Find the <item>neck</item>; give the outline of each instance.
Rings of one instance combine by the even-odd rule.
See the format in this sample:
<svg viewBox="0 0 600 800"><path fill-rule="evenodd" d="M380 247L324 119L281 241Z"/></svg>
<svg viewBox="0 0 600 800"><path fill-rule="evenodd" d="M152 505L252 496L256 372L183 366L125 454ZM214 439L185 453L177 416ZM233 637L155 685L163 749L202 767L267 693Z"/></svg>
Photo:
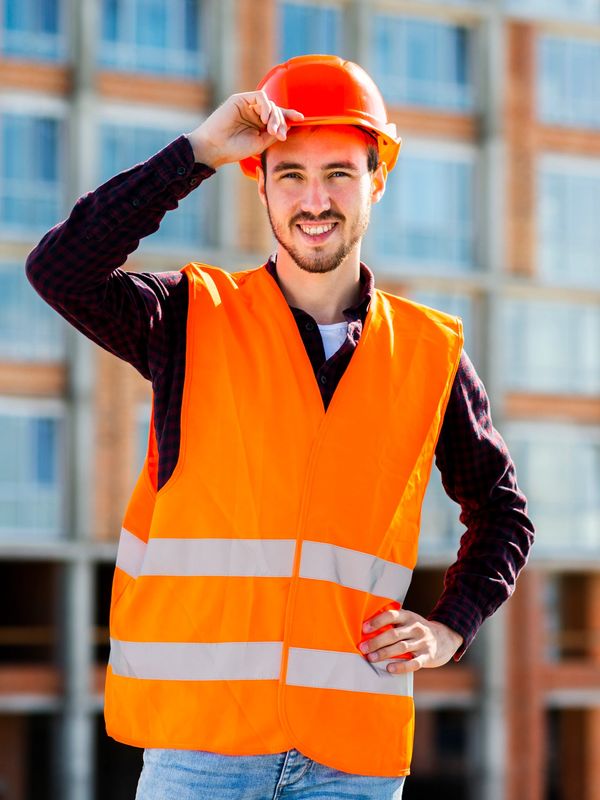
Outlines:
<svg viewBox="0 0 600 800"><path fill-rule="evenodd" d="M277 276L282 291L289 305L302 310L311 315L319 325L330 324L346 320L343 311L357 303L360 296L360 266L359 251L351 252L338 268L330 272L322 273L310 273L300 268L283 248L279 247L277 251Z"/></svg>

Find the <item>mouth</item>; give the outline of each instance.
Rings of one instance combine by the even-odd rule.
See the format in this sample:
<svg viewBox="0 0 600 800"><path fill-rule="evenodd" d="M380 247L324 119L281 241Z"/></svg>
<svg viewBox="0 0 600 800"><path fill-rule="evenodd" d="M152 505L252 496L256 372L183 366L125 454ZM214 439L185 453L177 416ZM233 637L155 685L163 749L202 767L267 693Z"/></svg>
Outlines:
<svg viewBox="0 0 600 800"><path fill-rule="evenodd" d="M331 222L327 223L321 223L317 224L313 223L300 223L296 225L297 228L300 232L303 239L308 242L316 244L320 244L325 242L332 235L338 224L337 222Z"/></svg>

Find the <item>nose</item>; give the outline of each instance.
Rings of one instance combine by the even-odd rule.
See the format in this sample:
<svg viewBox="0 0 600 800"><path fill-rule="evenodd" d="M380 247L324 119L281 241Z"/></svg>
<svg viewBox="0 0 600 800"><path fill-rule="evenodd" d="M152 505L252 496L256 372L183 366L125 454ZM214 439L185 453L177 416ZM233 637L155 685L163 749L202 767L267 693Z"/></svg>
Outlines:
<svg viewBox="0 0 600 800"><path fill-rule="evenodd" d="M325 185L320 179L315 179L308 182L305 188L305 191L301 200L301 206L302 210L315 216L318 216L325 211L328 211L331 207L329 194Z"/></svg>

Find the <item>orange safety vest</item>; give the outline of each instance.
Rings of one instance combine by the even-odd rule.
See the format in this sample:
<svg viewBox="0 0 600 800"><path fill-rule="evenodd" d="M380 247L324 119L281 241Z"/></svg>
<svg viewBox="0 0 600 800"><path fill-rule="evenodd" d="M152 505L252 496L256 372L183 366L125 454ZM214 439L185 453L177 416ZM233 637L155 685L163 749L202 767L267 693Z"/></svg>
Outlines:
<svg viewBox="0 0 600 800"><path fill-rule="evenodd" d="M359 344L326 412L296 323L281 291L264 267L234 274L194 262L183 269L190 285L179 461L167 483L156 493L156 441L152 435L147 458L126 513L117 558L111 608L111 654L107 672L105 711L108 734L133 746L205 750L232 755L270 754L295 748L316 761L349 773L397 777L409 773L414 723L412 676L387 673L386 662L372 664L359 652L363 622L391 601L402 603L416 562L422 502L463 342L460 319L378 290L374 292Z"/></svg>

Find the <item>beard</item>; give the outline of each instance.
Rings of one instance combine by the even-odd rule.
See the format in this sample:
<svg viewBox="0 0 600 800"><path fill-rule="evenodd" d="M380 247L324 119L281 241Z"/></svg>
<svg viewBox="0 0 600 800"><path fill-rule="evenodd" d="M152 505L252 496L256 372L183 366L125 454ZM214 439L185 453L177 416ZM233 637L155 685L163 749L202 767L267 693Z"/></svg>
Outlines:
<svg viewBox="0 0 600 800"><path fill-rule="evenodd" d="M291 221L288 226L290 233L288 241L284 237L284 224L278 225L272 216L267 196L267 211L273 234L277 241L288 254L299 268L309 273L324 274L335 270L342 264L348 255L362 239L368 227L370 219L371 204L361 211L357 220L353 226L347 241L341 243L335 251L330 253L318 252L316 247L312 253L303 253L291 243L294 227L301 222L320 222L321 218L299 213ZM321 216L323 220L335 220L343 223L345 219L340 213L327 212Z"/></svg>

